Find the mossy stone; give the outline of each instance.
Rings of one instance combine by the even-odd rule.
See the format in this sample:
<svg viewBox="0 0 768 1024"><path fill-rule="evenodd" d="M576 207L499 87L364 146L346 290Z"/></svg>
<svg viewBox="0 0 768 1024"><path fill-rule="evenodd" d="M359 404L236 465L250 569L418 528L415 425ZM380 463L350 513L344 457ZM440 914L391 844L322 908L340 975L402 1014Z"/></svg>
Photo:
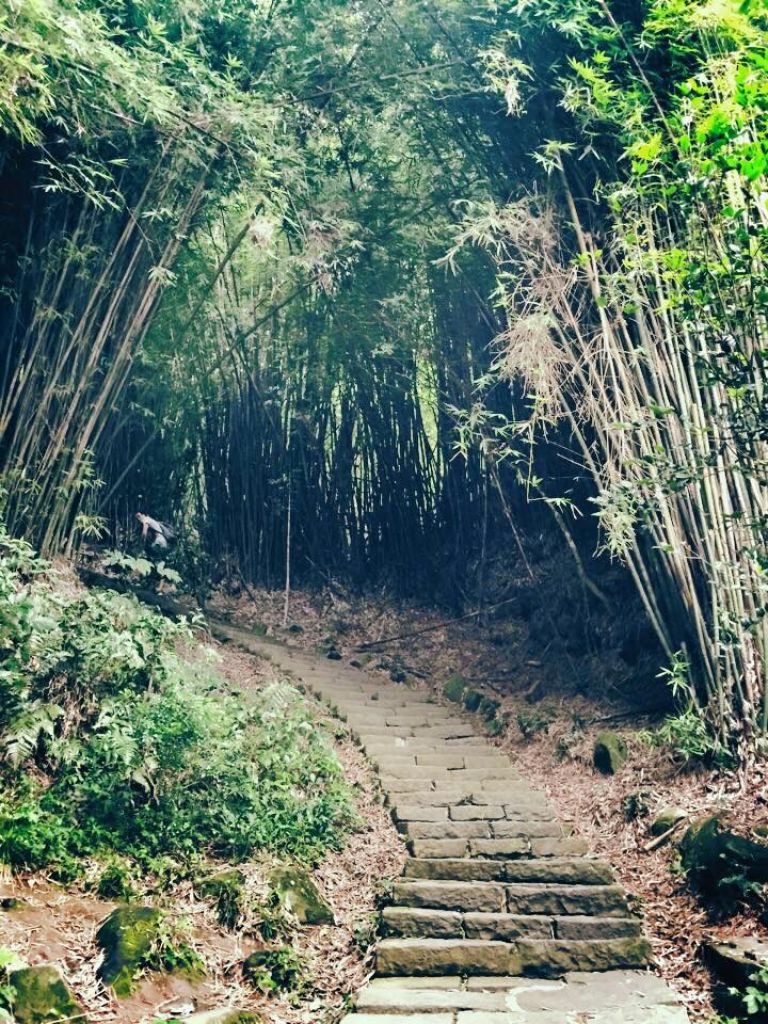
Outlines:
<svg viewBox="0 0 768 1024"><path fill-rule="evenodd" d="M626 744L622 737L613 732L607 731L598 735L595 741L593 752L593 761L595 768L603 774L610 775L617 773L627 759L628 753Z"/></svg>
<svg viewBox="0 0 768 1024"><path fill-rule="evenodd" d="M215 901L218 920L225 927L234 928L242 913L244 898L245 875L238 868L232 868L214 874L204 878L195 885L200 896Z"/></svg>
<svg viewBox="0 0 768 1024"><path fill-rule="evenodd" d="M443 687L443 694L445 698L455 703L461 703L463 699L467 684L464 678L457 674L452 674Z"/></svg>
<svg viewBox="0 0 768 1024"><path fill-rule="evenodd" d="M768 843L756 841L733 833L726 828L718 817L712 816L695 820L681 839L680 848L682 865L686 872L702 889L716 891L723 880L741 876L747 880L764 884L768 881Z"/></svg>
<svg viewBox="0 0 768 1024"><path fill-rule="evenodd" d="M479 713L488 721L495 719L500 706L499 701L484 696L478 707Z"/></svg>
<svg viewBox="0 0 768 1024"><path fill-rule="evenodd" d="M479 691L472 689L466 689L463 694L462 701L467 711L474 712L478 710L484 700L483 696Z"/></svg>
<svg viewBox="0 0 768 1024"><path fill-rule="evenodd" d="M686 813L681 808L675 807L665 807L656 816L650 826L650 835L657 837L666 833L686 817Z"/></svg>
<svg viewBox="0 0 768 1024"><path fill-rule="evenodd" d="M158 934L161 917L160 911L149 907L135 906L122 906L113 911L100 927L96 935L97 944L104 950L105 958L98 972L102 981L111 986L117 997L124 998L133 992L135 975L146 962Z"/></svg>
<svg viewBox="0 0 768 1024"><path fill-rule="evenodd" d="M289 912L302 924L313 925L335 924L335 919L333 913L307 871L297 866L294 865L275 869L270 876L270 884L280 906Z"/></svg>
<svg viewBox="0 0 768 1024"><path fill-rule="evenodd" d="M55 967L48 965L21 968L10 973L9 983L14 993L13 1011L16 1024L49 1024L53 1021L65 1019L69 1021L84 1020L86 1015L84 1010L74 996Z"/></svg>

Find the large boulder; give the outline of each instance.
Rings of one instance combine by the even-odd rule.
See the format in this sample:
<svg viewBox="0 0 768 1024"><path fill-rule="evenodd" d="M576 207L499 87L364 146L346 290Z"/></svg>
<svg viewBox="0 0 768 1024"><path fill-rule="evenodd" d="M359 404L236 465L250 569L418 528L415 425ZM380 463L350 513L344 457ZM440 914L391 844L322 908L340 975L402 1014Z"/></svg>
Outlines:
<svg viewBox="0 0 768 1024"><path fill-rule="evenodd" d="M159 933L161 915L158 910L144 906L122 906L113 911L105 920L96 934L96 941L104 952L104 960L98 971L100 979L112 988L117 997L123 998L131 994L135 986L135 978L140 969L145 966Z"/></svg>
<svg viewBox="0 0 768 1024"><path fill-rule="evenodd" d="M278 867L270 873L269 881L274 897L281 908L295 917L300 924L314 925L335 924L335 919L332 911L307 871L296 865Z"/></svg>
<svg viewBox="0 0 768 1024"><path fill-rule="evenodd" d="M768 844L732 833L716 815L695 820L683 836L680 845L682 865L688 875L704 892L715 893L724 880L741 876L745 881L761 883L768 882Z"/></svg>
<svg viewBox="0 0 768 1024"><path fill-rule="evenodd" d="M53 1021L65 1020L69 1022L84 1021L86 1016L85 1012L64 981L57 968L50 964L17 969L10 973L9 984L13 992L13 1011L15 1024L49 1024Z"/></svg>
<svg viewBox="0 0 768 1024"><path fill-rule="evenodd" d="M627 760L628 752L626 744L622 737L615 732L605 731L597 735L593 750L593 761L595 768L603 774L609 775L616 774Z"/></svg>

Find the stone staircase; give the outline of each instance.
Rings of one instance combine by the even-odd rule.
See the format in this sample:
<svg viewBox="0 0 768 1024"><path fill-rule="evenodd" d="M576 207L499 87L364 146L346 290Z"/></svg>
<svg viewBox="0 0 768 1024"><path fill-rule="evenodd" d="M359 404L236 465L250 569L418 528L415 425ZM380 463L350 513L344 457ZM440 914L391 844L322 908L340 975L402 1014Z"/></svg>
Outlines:
<svg viewBox="0 0 768 1024"><path fill-rule="evenodd" d="M311 687L352 730L378 772L393 818L406 840L410 856L382 914L374 980L357 995L356 1008L341 1024L506 1024L687 1024L687 1015L664 984L646 971L651 950L608 864L589 857L586 843L561 824L544 796L528 785L501 751L477 733L470 719L430 698L430 693L374 680L365 673L250 637L246 647L259 651Z"/></svg>
<svg viewBox="0 0 768 1024"><path fill-rule="evenodd" d="M588 859L585 841L569 836L544 798L524 782L505 755L476 734L472 724L422 693L358 682L354 697L346 686L330 682L316 687L352 727L370 760L377 766L396 823L405 836L411 854L402 879L395 883L391 904L382 913L382 937L377 950L376 969L379 976L455 975L558 976L566 972L645 966L650 950L607 864Z"/></svg>

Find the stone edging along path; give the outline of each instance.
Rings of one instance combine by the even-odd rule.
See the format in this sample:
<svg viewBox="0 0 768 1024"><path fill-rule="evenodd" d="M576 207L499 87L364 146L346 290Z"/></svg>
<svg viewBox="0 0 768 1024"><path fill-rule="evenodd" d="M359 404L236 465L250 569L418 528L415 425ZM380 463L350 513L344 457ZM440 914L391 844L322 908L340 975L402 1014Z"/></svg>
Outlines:
<svg viewBox="0 0 768 1024"><path fill-rule="evenodd" d="M426 690L412 690L301 650L263 641L245 629L216 624L216 634L266 658L309 688L347 723L378 772L386 799L411 855L383 913L373 980L355 996L355 1009L341 1024L656 1024L687 1024L688 1016L666 985L646 969L651 951L608 864L589 857L585 842L560 824L543 794L528 785L505 754L476 732L468 717L435 701Z"/></svg>

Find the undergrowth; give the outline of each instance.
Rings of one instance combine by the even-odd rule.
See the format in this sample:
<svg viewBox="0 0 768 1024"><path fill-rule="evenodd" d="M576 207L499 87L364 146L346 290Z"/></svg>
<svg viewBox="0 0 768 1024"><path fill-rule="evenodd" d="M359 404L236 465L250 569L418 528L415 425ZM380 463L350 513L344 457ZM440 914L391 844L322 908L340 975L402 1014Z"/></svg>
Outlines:
<svg viewBox="0 0 768 1024"><path fill-rule="evenodd" d="M335 754L293 688L286 683L272 684L247 701L227 687L209 662L187 662L180 652L194 641L190 621L170 622L129 596L97 591L66 598L51 583L51 570L24 542L12 539L0 527L0 861L18 869L47 869L58 878L72 878L82 870L83 857L121 854L149 869L170 857L183 864L207 855L241 860L260 848L314 862L329 848L337 848L354 821L350 798Z"/></svg>

